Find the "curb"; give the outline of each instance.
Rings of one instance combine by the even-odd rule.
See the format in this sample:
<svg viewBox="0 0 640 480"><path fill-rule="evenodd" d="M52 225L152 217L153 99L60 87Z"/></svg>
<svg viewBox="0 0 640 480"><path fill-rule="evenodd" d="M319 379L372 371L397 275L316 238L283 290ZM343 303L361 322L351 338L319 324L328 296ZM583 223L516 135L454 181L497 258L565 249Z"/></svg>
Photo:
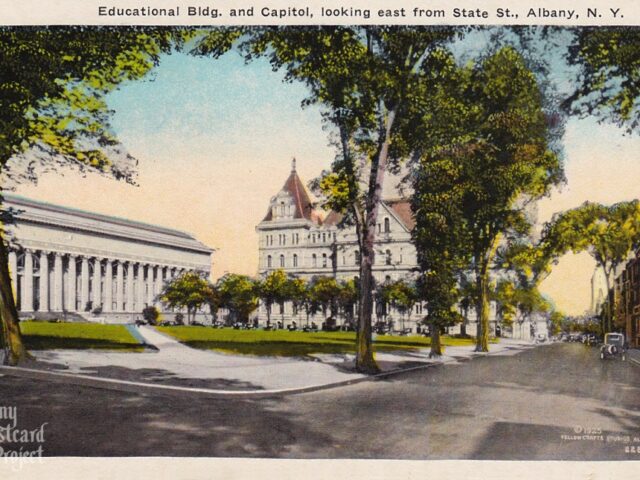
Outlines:
<svg viewBox="0 0 640 480"><path fill-rule="evenodd" d="M494 355L501 352L489 352L472 355L463 359L453 358L405 368L401 368L368 376L362 376L347 380L303 387L284 389L239 391L176 386L172 385L155 384L116 379L27 368L0 365L0 374L15 377L56 382L86 387L135 393L166 394L173 395L196 394L211 398L238 398L255 399L279 397L289 395L306 393L342 387L370 381L378 381L392 376L430 368L455 362L468 361L477 356L487 356Z"/></svg>

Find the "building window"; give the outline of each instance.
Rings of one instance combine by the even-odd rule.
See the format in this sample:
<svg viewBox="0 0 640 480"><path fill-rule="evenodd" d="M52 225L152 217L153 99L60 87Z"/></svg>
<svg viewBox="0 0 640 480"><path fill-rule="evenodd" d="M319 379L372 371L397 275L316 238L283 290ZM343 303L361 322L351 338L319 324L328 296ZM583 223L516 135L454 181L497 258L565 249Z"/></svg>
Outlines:
<svg viewBox="0 0 640 480"><path fill-rule="evenodd" d="M385 218L384 221L384 232L386 233L390 233L390 223L389 218Z"/></svg>
<svg viewBox="0 0 640 480"><path fill-rule="evenodd" d="M285 259L284 255L280 255L280 267L285 267Z"/></svg>
<svg viewBox="0 0 640 480"><path fill-rule="evenodd" d="M272 259L271 255L268 255L267 260L267 268L272 268Z"/></svg>
<svg viewBox="0 0 640 480"><path fill-rule="evenodd" d="M293 267L297 267L298 265L298 258L297 254L294 254L293 257Z"/></svg>
<svg viewBox="0 0 640 480"><path fill-rule="evenodd" d="M327 267L327 254L325 253L323 253L322 258L322 267L325 268Z"/></svg>
<svg viewBox="0 0 640 480"><path fill-rule="evenodd" d="M312 265L313 267L317 267L317 256L318 255L314 254L312 256Z"/></svg>
<svg viewBox="0 0 640 480"><path fill-rule="evenodd" d="M324 232L322 235L322 242L325 243L326 241L326 235Z"/></svg>
<svg viewBox="0 0 640 480"><path fill-rule="evenodd" d="M390 250L386 250L385 255L385 259L386 265L391 265L392 263L392 257L391 252Z"/></svg>
<svg viewBox="0 0 640 480"><path fill-rule="evenodd" d="M361 261L360 260L360 254L359 250L356 250L354 253L354 259L355 265L360 265Z"/></svg>

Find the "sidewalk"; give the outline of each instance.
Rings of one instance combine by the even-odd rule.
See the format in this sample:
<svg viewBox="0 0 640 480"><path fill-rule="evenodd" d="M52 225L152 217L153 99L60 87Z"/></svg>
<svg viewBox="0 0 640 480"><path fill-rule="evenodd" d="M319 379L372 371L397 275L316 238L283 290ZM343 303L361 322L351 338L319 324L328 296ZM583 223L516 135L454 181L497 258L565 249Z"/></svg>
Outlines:
<svg viewBox="0 0 640 480"><path fill-rule="evenodd" d="M640 365L640 349L629 349L627 352L629 360L633 363L637 365Z"/></svg>
<svg viewBox="0 0 640 480"><path fill-rule="evenodd" d="M297 393L350 384L377 378L353 372L354 355L313 355L311 359L273 357L258 357L226 354L188 347L148 326L140 326L137 332L144 342L157 348L157 352L129 353L66 350L35 352L38 369L13 369L15 374L41 379L47 376L61 381L110 389L178 391L235 396L239 395L264 396L275 394ZM513 355L532 347L531 343L503 339L500 343L490 345L490 354L473 352L473 346L447 347L444 356L436 360L429 358L429 350L388 352L377 353L376 358L384 376L434 365L456 363L475 356L492 355ZM12 367L0 368L1 373L10 373Z"/></svg>

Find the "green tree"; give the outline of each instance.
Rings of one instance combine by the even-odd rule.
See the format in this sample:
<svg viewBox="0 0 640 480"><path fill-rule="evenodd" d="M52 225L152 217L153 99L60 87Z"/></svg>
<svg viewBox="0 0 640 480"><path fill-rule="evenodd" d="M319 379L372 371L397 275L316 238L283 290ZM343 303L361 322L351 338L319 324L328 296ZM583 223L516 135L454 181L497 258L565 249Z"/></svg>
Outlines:
<svg viewBox="0 0 640 480"><path fill-rule="evenodd" d="M309 294L309 286L307 281L302 278L290 278L287 283L287 298L291 301L294 313L297 316L302 308L304 308ZM309 315L307 314L306 321L308 326Z"/></svg>
<svg viewBox="0 0 640 480"><path fill-rule="evenodd" d="M597 266L603 270L608 293L611 289L617 267L626 261L631 251L640 245L640 202L636 200L626 202L621 202L608 206L596 203L586 202L576 208L555 214L550 222L544 225L542 242L554 249L560 254L570 251L576 253L587 251L596 262ZM602 317L602 328L605 332L611 330L612 314L611 305L607 302L605 311Z"/></svg>
<svg viewBox="0 0 640 480"><path fill-rule="evenodd" d="M539 88L534 74L528 69L524 60L513 48L504 47L465 69L458 70L446 56L441 59L449 66L446 87L439 95L430 95L424 105L443 105L444 123L434 115L422 115L417 133L428 137L415 152L420 154L415 166L413 206L417 224L414 236L420 264L425 273L438 272L442 277L442 285L433 290L443 296L437 302L445 313L450 310L444 305L454 278L470 270L475 286L476 316L478 320L477 351L488 351L489 295L490 273L495 264L498 247L509 237L520 237L529 233L532 224L526 213L527 205L546 194L551 186L562 180L562 170L558 157L549 147L549 131ZM437 132L436 141L427 136L429 131ZM427 279L434 285L433 275L427 275Z"/></svg>
<svg viewBox="0 0 640 480"><path fill-rule="evenodd" d="M221 306L228 309L232 316L233 320L245 323L247 323L251 313L257 309L258 305L258 297L259 289L256 281L245 275L235 274L229 274L225 275L219 279L216 285L221 301Z"/></svg>
<svg viewBox="0 0 640 480"><path fill-rule="evenodd" d="M285 301L289 300L290 288L289 279L286 273L282 270L278 269L268 273L262 281L257 284L259 296L265 306L267 314L267 324L271 325L271 309L274 304L278 304L282 305Z"/></svg>
<svg viewBox="0 0 640 480"><path fill-rule="evenodd" d="M186 307L187 313L187 324L193 323L198 309L203 305L208 303L211 299L211 287L208 281L199 274L195 272L187 272L173 279L165 285L159 296L160 300L168 307L181 309Z"/></svg>
<svg viewBox="0 0 640 480"><path fill-rule="evenodd" d="M549 334L552 336L558 335L562 330L563 326L565 323L566 316L562 312L557 310L553 310L549 316L548 327Z"/></svg>
<svg viewBox="0 0 640 480"><path fill-rule="evenodd" d="M570 64L578 66L580 70L575 90L563 104L572 113L583 117L593 115L602 120L611 121L632 131L637 131L640 119L640 110L638 104L640 96L640 51L638 47L640 40L640 32L633 28L584 28L576 31L575 40L568 50L568 60Z"/></svg>
<svg viewBox="0 0 640 480"><path fill-rule="evenodd" d="M110 112L104 101L104 96L123 82L141 78L157 64L162 53L169 52L173 45L180 42L182 35L163 28L111 28L49 27L45 29L29 28L0 28L0 109L2 117L0 124L0 173L11 176L7 169L8 160L31 149L37 150L41 159L51 166L69 163L87 170L101 172L119 179L131 180L133 172L130 162L116 163L105 153L117 147L117 140L111 132L109 124ZM16 364L28 357L20 335L17 312L12 292L4 228L0 233L0 317L2 341L7 353L5 363Z"/></svg>
<svg viewBox="0 0 640 480"><path fill-rule="evenodd" d="M474 69L470 91L477 110L473 132L477 132L478 138L467 143L458 158L462 166L463 198L461 210L471 247L472 264L477 292L477 316L478 320L477 351L488 351L489 289L490 269L494 263L497 249L507 234L524 235L532 228L526 213L526 204L547 194L551 186L562 180L562 170L558 157L549 149L547 121L542 109L542 100L535 77L514 49L504 48L486 59Z"/></svg>
<svg viewBox="0 0 640 480"><path fill-rule="evenodd" d="M348 325L353 326L354 309L357 307L359 290L357 281L353 279L343 281L339 282L339 289L337 299L337 306L342 311L345 321Z"/></svg>
<svg viewBox="0 0 640 480"><path fill-rule="evenodd" d="M418 300L416 288L413 284L401 279L386 284L383 286L382 293L382 297L384 301L398 312L401 316L402 326L403 331L405 327L405 317L407 313L410 313Z"/></svg>
<svg viewBox="0 0 640 480"><path fill-rule="evenodd" d="M332 168L318 183L326 201L326 207L345 214L345 221L355 225L360 256L358 326L356 338L356 369L370 374L379 371L373 356L371 323L374 285L372 271L375 260L375 240L378 211L381 200L385 175L392 165L390 150L401 120L409 108L415 86L421 81L423 60L431 50L451 40L455 30L447 28L376 26L336 27L270 27L249 30L233 29L208 35L195 48L196 53L218 56L232 47L236 39L247 60L259 57L267 57L275 69L285 69L287 81L302 81L311 92L303 105L318 104L325 108L325 121L338 131L338 154Z"/></svg>
<svg viewBox="0 0 640 480"><path fill-rule="evenodd" d="M340 295L340 286L334 277L318 276L312 279L311 284L311 295L313 299L320 307L325 318L330 311L330 316L333 318L337 312L330 310L337 304L336 301Z"/></svg>

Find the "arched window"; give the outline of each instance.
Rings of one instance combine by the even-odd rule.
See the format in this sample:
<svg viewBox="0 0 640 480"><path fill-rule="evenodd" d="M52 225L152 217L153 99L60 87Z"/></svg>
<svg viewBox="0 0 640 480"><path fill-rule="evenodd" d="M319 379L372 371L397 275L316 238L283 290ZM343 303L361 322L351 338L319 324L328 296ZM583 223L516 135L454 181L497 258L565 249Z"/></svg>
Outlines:
<svg viewBox="0 0 640 480"><path fill-rule="evenodd" d="M284 255L280 255L280 267L285 267L285 259Z"/></svg>
<svg viewBox="0 0 640 480"><path fill-rule="evenodd" d="M389 233L390 231L390 222L389 218L385 218L384 221L384 231L385 233Z"/></svg>
<svg viewBox="0 0 640 480"><path fill-rule="evenodd" d="M297 267L298 265L298 258L297 254L294 254L293 257L293 267Z"/></svg>
<svg viewBox="0 0 640 480"><path fill-rule="evenodd" d="M328 254L324 253L322 255L322 267L325 268L327 267L327 255Z"/></svg>
<svg viewBox="0 0 640 480"><path fill-rule="evenodd" d="M391 265L392 263L392 255L390 250L386 250L385 255L385 259L386 265Z"/></svg>
<svg viewBox="0 0 640 480"><path fill-rule="evenodd" d="M318 255L314 254L312 256L312 265L313 267L317 267L317 256Z"/></svg>
<svg viewBox="0 0 640 480"><path fill-rule="evenodd" d="M272 259L271 255L268 255L267 260L267 268L272 268Z"/></svg>

